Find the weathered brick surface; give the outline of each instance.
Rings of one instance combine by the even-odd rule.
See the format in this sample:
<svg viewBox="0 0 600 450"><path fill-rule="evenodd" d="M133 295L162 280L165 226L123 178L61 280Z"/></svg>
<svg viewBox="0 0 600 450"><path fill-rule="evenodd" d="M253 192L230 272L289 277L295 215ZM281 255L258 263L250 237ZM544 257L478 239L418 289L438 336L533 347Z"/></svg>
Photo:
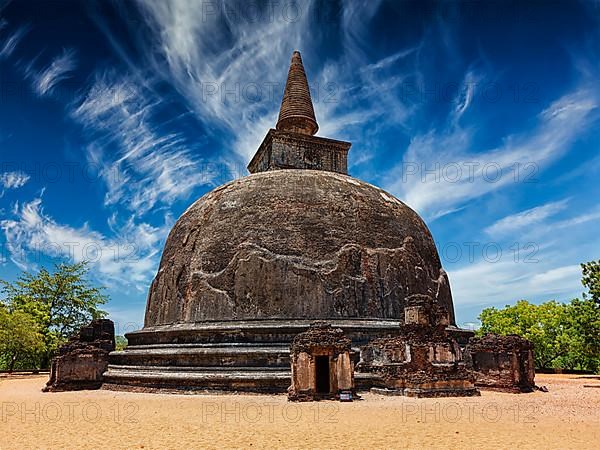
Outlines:
<svg viewBox="0 0 600 450"><path fill-rule="evenodd" d="M347 176L326 172L302 170L278 170L259 173L234 181L207 194L190 207L177 222L168 238L157 275L151 286L144 326L196 321L271 318L296 319L369 318L403 318L405 299L415 294L446 306L454 323L452 300L447 276L442 268L433 239L425 224L414 211L391 195L369 184Z"/></svg>
<svg viewBox="0 0 600 450"><path fill-rule="evenodd" d="M410 313L405 314L405 323L399 336L374 339L361 349L361 360L358 366L359 370L380 376L375 387L408 396L423 397L458 396L471 396L480 395L474 384L475 378L470 362L464 359L461 349L457 341L445 328L443 317L448 315L445 308L418 296L410 298L405 309Z"/></svg>
<svg viewBox="0 0 600 450"><path fill-rule="evenodd" d="M347 156L351 143L290 132L281 132L273 129L269 131L255 155L249 164L248 169L250 173L255 173L273 170L294 168L298 169L321 170L347 174Z"/></svg>
<svg viewBox="0 0 600 450"><path fill-rule="evenodd" d="M533 343L516 335L503 336L494 334L488 334L481 338L471 338L466 350L467 356L472 362L475 372L477 386L487 389L512 392L532 392L535 387L535 374L533 350Z"/></svg>
<svg viewBox="0 0 600 450"><path fill-rule="evenodd" d="M108 354L115 349L114 323L107 319L92 320L89 325L82 327L79 333L72 337L59 351L59 355L52 360L50 378L43 391L64 391L86 389L98 389L102 386L103 374L108 368Z"/></svg>

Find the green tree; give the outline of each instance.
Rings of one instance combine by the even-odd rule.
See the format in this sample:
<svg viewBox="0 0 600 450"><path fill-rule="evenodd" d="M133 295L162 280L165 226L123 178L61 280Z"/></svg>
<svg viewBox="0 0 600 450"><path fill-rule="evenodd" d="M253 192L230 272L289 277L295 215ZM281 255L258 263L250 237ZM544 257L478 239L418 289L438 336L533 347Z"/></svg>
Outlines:
<svg viewBox="0 0 600 450"><path fill-rule="evenodd" d="M128 344L128 339L121 335L117 335L115 338L115 348L117 351L121 351L125 349Z"/></svg>
<svg viewBox="0 0 600 450"><path fill-rule="evenodd" d="M2 301L10 311L21 311L29 315L39 327L44 338L45 352L41 361L42 367L47 367L52 356L60 345L64 342L81 327L93 319L104 317L106 313L97 307L106 302L107 298L102 292L102 288L93 287L87 279L88 269L86 262L75 264L57 264L53 273L42 268L37 275L25 272L13 283L0 280L0 291L4 296Z"/></svg>
<svg viewBox="0 0 600 450"><path fill-rule="evenodd" d="M596 261L590 261L590 262L581 264L582 270L582 283L588 290L590 294L583 294L584 298L585 299L589 297L597 303L600 304L600 260Z"/></svg>
<svg viewBox="0 0 600 450"><path fill-rule="evenodd" d="M600 305L591 299L575 299L566 304L549 301L536 306L522 299L515 305L500 309L492 308L485 308L479 316L482 324L477 334L494 333L503 335L516 334L532 341L535 346L534 351L536 368L558 368L596 371L600 370Z"/></svg>
<svg viewBox="0 0 600 450"><path fill-rule="evenodd" d="M38 359L40 354L45 350L44 340L38 325L31 316L26 313L17 310L12 312L6 307L0 306L0 357L3 368L7 369L12 372L17 367L23 368L25 367Z"/></svg>
<svg viewBox="0 0 600 450"><path fill-rule="evenodd" d="M533 342L535 347L534 351L536 366L540 368L551 368L556 359L569 354L570 337L566 330L567 309L565 305L552 300L537 306L525 300L520 300L513 306L507 305L504 309L488 308L483 310L479 317L482 324L477 334L494 333L503 335L510 334L516 334Z"/></svg>
<svg viewBox="0 0 600 450"><path fill-rule="evenodd" d="M567 309L565 330L569 337L569 350L568 354L560 358L559 366L572 369L578 369L596 372L600 369L600 304L589 298L581 300L579 299L574 299L567 305Z"/></svg>
<svg viewBox="0 0 600 450"><path fill-rule="evenodd" d="M523 299L513 306L507 305L504 309L488 308L484 309L479 316L483 326L477 331L480 336L486 333L509 334L516 334L531 340L535 346L534 353L537 368L558 368L600 371L600 260L582 264L582 283L589 291L583 294L583 300L575 299L565 304L549 301L536 306Z"/></svg>

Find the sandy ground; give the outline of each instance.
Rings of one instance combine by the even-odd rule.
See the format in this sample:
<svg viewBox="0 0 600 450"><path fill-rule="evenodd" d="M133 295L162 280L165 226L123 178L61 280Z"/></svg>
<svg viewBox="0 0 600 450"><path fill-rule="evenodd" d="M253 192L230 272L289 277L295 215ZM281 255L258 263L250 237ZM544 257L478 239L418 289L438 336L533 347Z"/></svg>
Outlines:
<svg viewBox="0 0 600 450"><path fill-rule="evenodd" d="M297 404L287 402L285 396L232 395L225 396L149 394L103 391L88 391L61 393L41 393L46 376L0 378L0 449L85 448L187 448L325 448L340 447L363 448L520 448L551 449L555 448L600 449L600 388L583 388L584 384L600 385L600 380L569 375L537 375L536 382L549 388L549 393L515 394L484 392L480 398L414 399L364 394L362 400L351 403L327 402Z"/></svg>

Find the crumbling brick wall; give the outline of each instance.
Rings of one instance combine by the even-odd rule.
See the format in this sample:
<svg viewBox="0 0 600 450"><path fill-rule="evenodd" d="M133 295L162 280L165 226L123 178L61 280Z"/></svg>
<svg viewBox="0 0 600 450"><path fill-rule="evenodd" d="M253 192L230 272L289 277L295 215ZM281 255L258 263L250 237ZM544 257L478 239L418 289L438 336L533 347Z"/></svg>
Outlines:
<svg viewBox="0 0 600 450"><path fill-rule="evenodd" d="M100 389L103 380L102 376L108 367L108 354L115 349L114 323L107 319L98 319L85 326L63 346L59 349L59 355L53 359L51 367L50 378L44 390L45 392L89 389Z"/></svg>
<svg viewBox="0 0 600 450"><path fill-rule="evenodd" d="M488 334L481 338L471 338L465 352L467 357L471 360L476 375L476 385L483 388L511 392L531 392L535 387L535 371L534 366L533 343L516 335L503 336L494 334Z"/></svg>
<svg viewBox="0 0 600 450"><path fill-rule="evenodd" d="M361 372L367 372L377 375L379 379L376 383L376 390L386 389L402 395L422 397L455 396L470 396L480 394L474 385L474 374L469 364L464 361L461 349L457 341L446 329L449 319L448 312L425 295L413 295L408 299L408 303L404 310L404 323L399 336L375 339L361 349L361 360L358 367Z"/></svg>

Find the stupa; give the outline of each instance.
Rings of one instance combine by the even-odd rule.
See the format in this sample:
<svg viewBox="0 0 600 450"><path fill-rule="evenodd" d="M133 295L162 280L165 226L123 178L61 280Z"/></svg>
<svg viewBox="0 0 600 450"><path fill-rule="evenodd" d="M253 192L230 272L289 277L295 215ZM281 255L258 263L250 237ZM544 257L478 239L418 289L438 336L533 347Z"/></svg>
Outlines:
<svg viewBox="0 0 600 450"><path fill-rule="evenodd" d="M296 51L292 57L276 129L270 129L248 166L250 175L223 185L200 198L185 211L168 236L157 275L150 288L143 329L127 334L129 345L124 351L112 353L104 385L109 388L228 390L282 392L290 386L290 342L315 321L325 321L351 339L353 353L360 357L360 348L373 339L398 335L404 323L405 306L414 298L447 310L449 318L447 330L460 337L462 332L456 327L450 285L428 228L418 214L393 195L347 174L349 143L315 136L318 126L300 53ZM356 372L356 387L370 387L372 374Z"/></svg>

